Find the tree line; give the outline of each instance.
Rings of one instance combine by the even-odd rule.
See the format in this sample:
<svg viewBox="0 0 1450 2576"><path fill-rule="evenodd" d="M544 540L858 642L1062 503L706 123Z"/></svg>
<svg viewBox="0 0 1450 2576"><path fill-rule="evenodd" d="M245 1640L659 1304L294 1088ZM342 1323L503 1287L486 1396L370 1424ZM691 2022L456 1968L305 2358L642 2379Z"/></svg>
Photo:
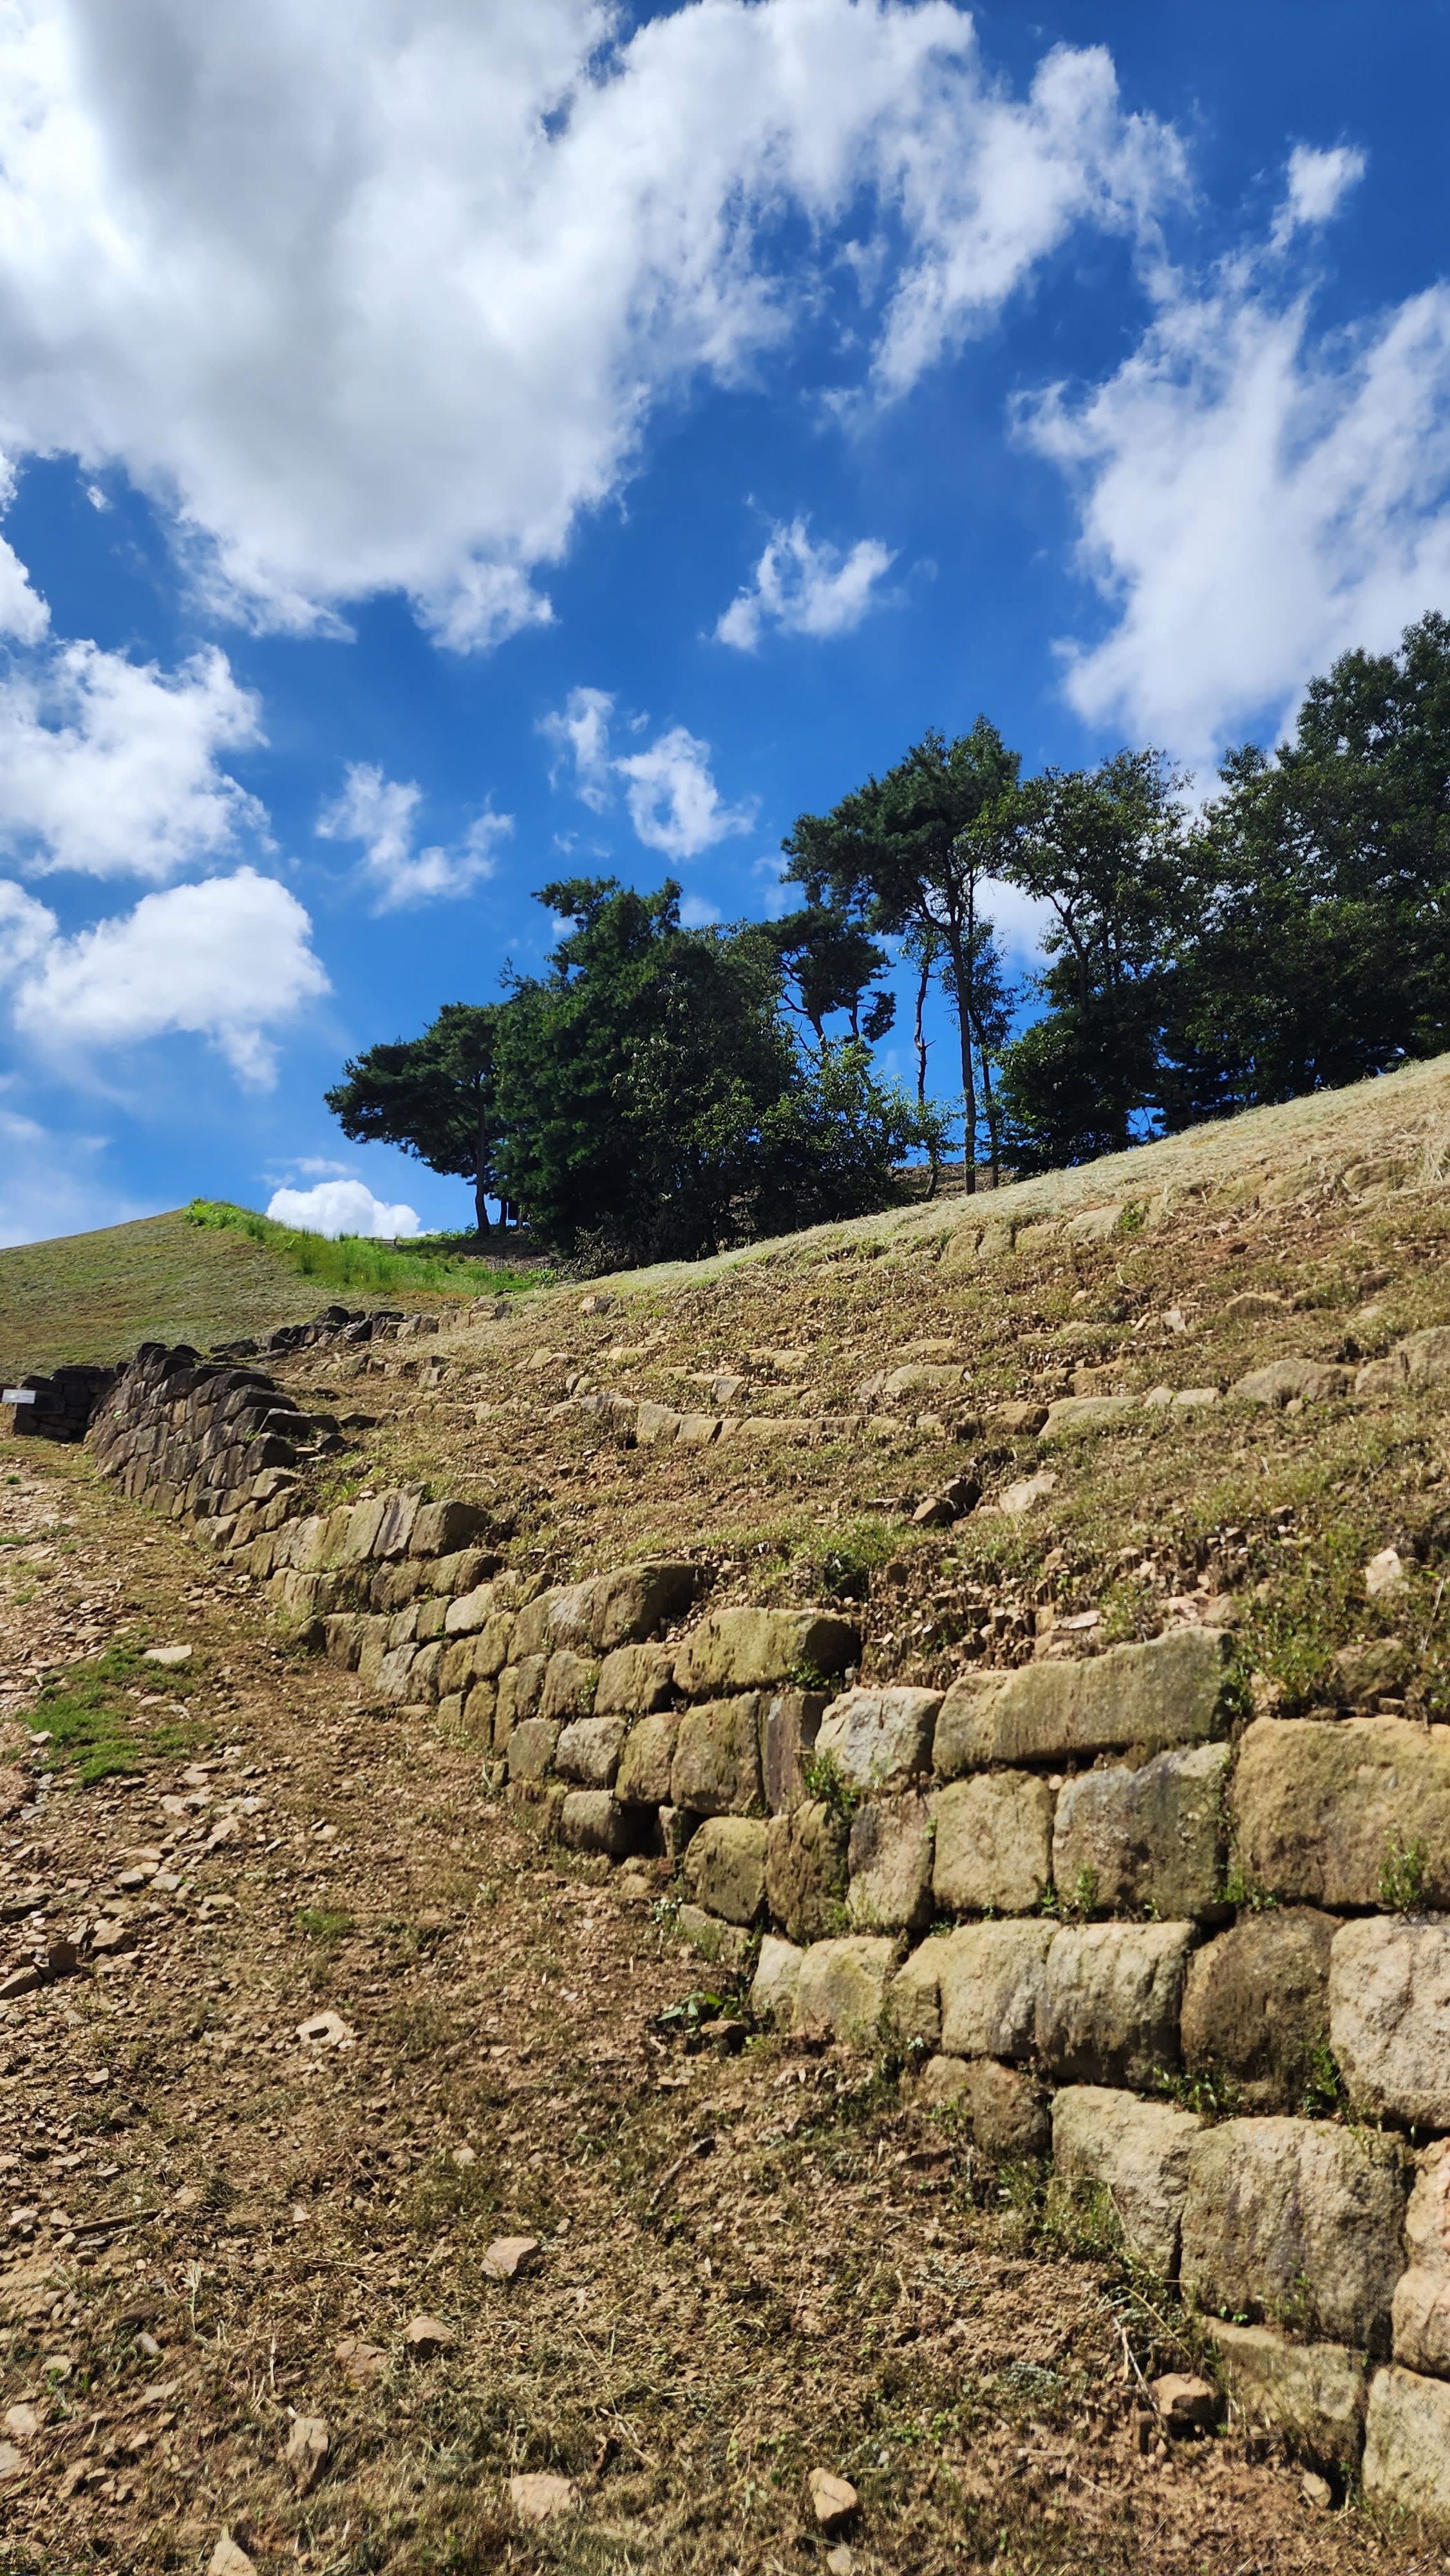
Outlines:
<svg viewBox="0 0 1450 2576"><path fill-rule="evenodd" d="M903 1162L942 1159L950 1132L962 1142L967 1181L1072 1163L1248 1107L1359 1079L1450 1046L1450 620L1429 614L1388 655L1350 652L1307 688L1292 734L1272 755L1250 743L1229 754L1215 795L1197 804L1160 753L1125 749L1087 770L1050 768L1030 777L985 717L955 740L930 731L895 765L787 834L785 881L802 899L782 920L695 931L681 926L677 884L640 896L605 878L554 883L538 896L567 926L542 977L507 976L500 1002L448 1005L421 1038L372 1048L326 1097L351 1138L389 1141L475 1183L481 1233L490 1198L519 1205L548 1244L608 1261L693 1255L728 1241L882 1207L901 1192ZM1014 989L987 896L1005 883L1038 907L1042 969ZM914 999L915 1092L878 1078L870 1052L893 1025L892 962L908 965ZM925 1017L933 984L948 1004L961 1076L951 1115L931 1097Z"/></svg>

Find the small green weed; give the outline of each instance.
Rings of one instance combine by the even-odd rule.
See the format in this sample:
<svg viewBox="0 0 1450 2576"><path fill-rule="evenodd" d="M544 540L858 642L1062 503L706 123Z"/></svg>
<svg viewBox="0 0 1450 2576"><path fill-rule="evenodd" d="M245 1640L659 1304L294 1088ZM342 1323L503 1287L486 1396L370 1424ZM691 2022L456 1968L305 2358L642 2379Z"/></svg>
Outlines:
<svg viewBox="0 0 1450 2576"><path fill-rule="evenodd" d="M298 1910L297 1921L302 1932L311 1940L326 1948L333 1948L354 1928L354 1917L348 1910L308 1905Z"/></svg>
<svg viewBox="0 0 1450 2576"><path fill-rule="evenodd" d="M1236 1858L1228 1867L1220 1893L1222 1902L1236 1909L1254 1912L1277 1909L1278 1899L1259 1882L1248 1878Z"/></svg>
<svg viewBox="0 0 1450 2576"><path fill-rule="evenodd" d="M1310 2118L1334 2117L1346 2108L1346 2094L1342 2076L1327 2040L1320 2040L1310 2051L1302 2108L1304 2116Z"/></svg>
<svg viewBox="0 0 1450 2576"><path fill-rule="evenodd" d="M1386 1910L1406 1913L1418 1910L1424 1903L1425 1845L1418 1837L1407 1845L1401 1843L1398 1833L1392 1833L1379 1874L1379 1900Z"/></svg>
<svg viewBox="0 0 1450 2576"><path fill-rule="evenodd" d="M862 1791L842 1776L833 1752L812 1753L803 1766L803 1780L809 1797L822 1803L843 1823L849 1824L862 1803Z"/></svg>

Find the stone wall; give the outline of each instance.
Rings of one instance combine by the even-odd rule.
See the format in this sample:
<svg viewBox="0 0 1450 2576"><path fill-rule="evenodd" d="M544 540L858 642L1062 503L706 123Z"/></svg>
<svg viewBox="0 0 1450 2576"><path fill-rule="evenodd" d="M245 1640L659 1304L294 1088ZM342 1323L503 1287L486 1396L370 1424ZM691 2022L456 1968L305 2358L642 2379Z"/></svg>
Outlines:
<svg viewBox="0 0 1450 2576"><path fill-rule="evenodd" d="M1047 2159L1053 2198L1198 2307L1243 2405L1318 2465L1402 2506L1450 2518L1450 1731L1390 1713L1287 1721L1257 1714L1224 1632L1198 1625L1073 1661L963 1671L946 1691L860 1682L860 1630L831 1609L701 1608L699 1568L657 1559L561 1587L501 1566L482 1511L401 1491L307 1512L306 1461L337 1444L324 1416L301 1416L258 1369L151 1348L120 1375L91 1432L98 1464L156 1507L196 1520L313 1644L394 1703L430 1705L476 1740L490 1780L543 1807L564 1844L616 1860L651 1851L678 1863L680 1929L720 1974L747 1983L755 2013L805 2040L896 2052L925 2100L950 2110L995 2157Z"/></svg>
<svg viewBox="0 0 1450 2576"><path fill-rule="evenodd" d="M14 1436L39 1438L75 1446L83 1441L96 1411L118 1373L104 1366L77 1365L61 1367L48 1374L30 1374L21 1378L13 1391L21 1400L0 1406L0 1425Z"/></svg>

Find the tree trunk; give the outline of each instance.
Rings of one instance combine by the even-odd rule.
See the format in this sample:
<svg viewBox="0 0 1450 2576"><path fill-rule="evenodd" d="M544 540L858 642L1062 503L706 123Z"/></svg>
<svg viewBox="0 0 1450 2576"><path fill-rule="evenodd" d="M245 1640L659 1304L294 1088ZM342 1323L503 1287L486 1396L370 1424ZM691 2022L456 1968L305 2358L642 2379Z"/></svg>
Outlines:
<svg viewBox="0 0 1450 2576"><path fill-rule="evenodd" d="M1001 1187L999 1140L999 1127L996 1098L992 1088L989 1055L979 1025L977 1031L977 1046L981 1065L984 1107L989 1136L990 1167L993 1190Z"/></svg>
<svg viewBox="0 0 1450 2576"><path fill-rule="evenodd" d="M492 1230L487 1207L487 1185L490 1158L484 1099L479 1095L476 1142L475 1184L474 1188L476 1235L483 1241L491 1240Z"/></svg>
<svg viewBox="0 0 1450 2576"><path fill-rule="evenodd" d="M976 1194L976 1136L977 1114L976 1086L974 1073L967 965L959 935L953 930L946 934L953 972L960 1039L964 1103L964 1186L967 1194Z"/></svg>
<svg viewBox="0 0 1450 2576"><path fill-rule="evenodd" d="M929 984L931 960L929 950L923 956L915 1003L914 1037L917 1061L917 1095L919 1108L924 1112L926 1103L926 1083L928 1050L924 1032L924 1007ZM934 1199L939 1185L940 1165L934 1139L929 1148L930 1177L928 1200Z"/></svg>

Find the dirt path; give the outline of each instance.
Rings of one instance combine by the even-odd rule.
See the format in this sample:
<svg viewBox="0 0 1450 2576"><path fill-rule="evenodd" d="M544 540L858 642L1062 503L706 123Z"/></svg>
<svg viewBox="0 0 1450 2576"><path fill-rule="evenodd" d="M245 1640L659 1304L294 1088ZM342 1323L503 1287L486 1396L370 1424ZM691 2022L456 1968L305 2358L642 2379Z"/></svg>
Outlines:
<svg viewBox="0 0 1450 2576"><path fill-rule="evenodd" d="M1151 2367L1154 2320L1112 2270L1069 2257L1041 2232L1030 2176L998 2174L867 2065L759 2039L725 2056L658 2019L698 1978L670 1931L663 1884L641 1869L606 1875L539 1844L528 1813L482 1797L477 1754L425 1721L366 1704L347 1676L279 1653L258 1612L190 1539L98 1487L83 1454L0 1450L0 1704L14 1811L0 1829L0 1978L75 1942L79 1969L0 2003L0 2526L8 2571L302 2568L459 2576L476 2569L945 2571L1262 2571L1438 2568L1442 2562L1305 2502L1295 2468L1249 2461L1239 2437L1141 2450L1119 2319ZM84 1785L29 1735L43 1678L109 1650L120 1731L141 1768ZM813 2466L852 2480L862 2508L844 2534L818 2531L806 2486ZM531 2528L508 2482L531 2472L572 2480L571 2510ZM489 2244L509 2235L538 2241L516 2278L490 2278ZM148 1666L135 1651L183 1643L186 1662Z"/></svg>

